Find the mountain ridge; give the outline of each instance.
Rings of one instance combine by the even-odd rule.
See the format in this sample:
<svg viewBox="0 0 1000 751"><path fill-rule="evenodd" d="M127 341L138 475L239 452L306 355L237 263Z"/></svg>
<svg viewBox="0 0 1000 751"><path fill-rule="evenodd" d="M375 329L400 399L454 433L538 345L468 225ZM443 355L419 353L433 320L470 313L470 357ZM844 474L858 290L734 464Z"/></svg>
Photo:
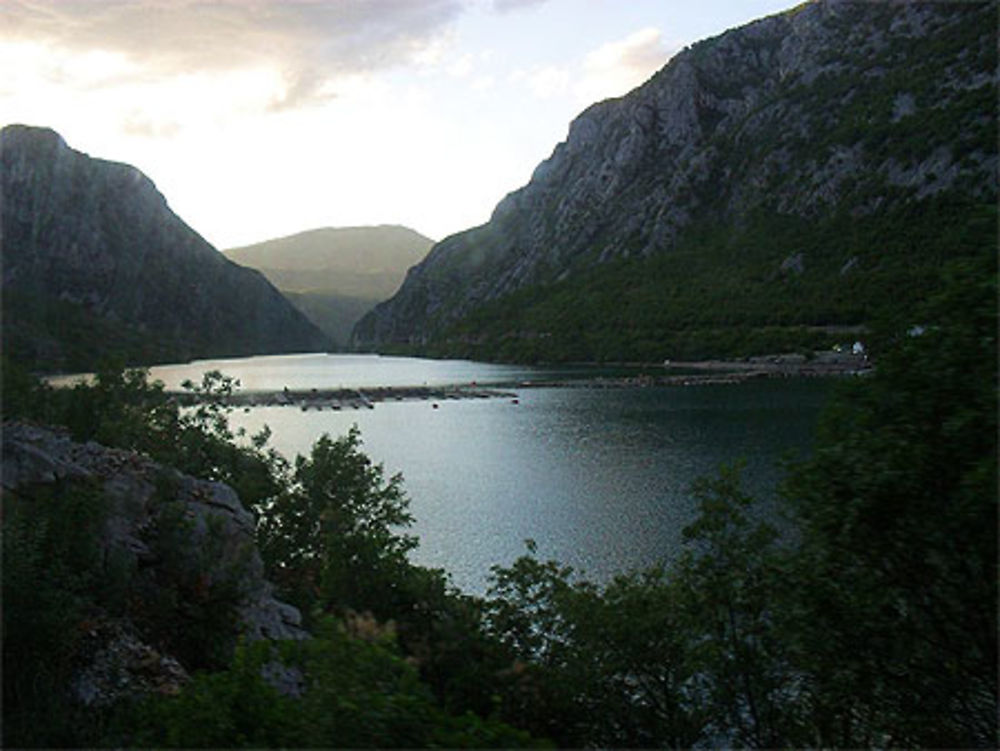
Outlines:
<svg viewBox="0 0 1000 751"><path fill-rule="evenodd" d="M407 269L425 256L434 241L407 227L383 224L374 226L332 227L317 228L249 245L227 249L223 252L231 259L260 271L300 310L335 341L346 344L354 324L374 305L390 297L398 290Z"/></svg>
<svg viewBox="0 0 1000 751"><path fill-rule="evenodd" d="M0 131L0 192L3 198L0 238L3 244L3 303L5 355L44 370L88 369L108 355L143 364L203 357L234 356L320 350L330 342L260 274L228 260L171 211L165 199L148 177L131 165L94 158L70 148L59 134L47 128L11 124Z"/></svg>
<svg viewBox="0 0 1000 751"><path fill-rule="evenodd" d="M565 334L558 326L498 329L468 324L470 314L496 321L500 308L490 306L513 295L577 280L603 266L667 255L690 243L692 234L714 225L727 225L736 237L761 213L817 223L844 212L859 219L885 215L921 201L956 193L975 205L996 200L996 53L988 30L995 28L996 2L951 5L858 3L817 0L698 43L677 54L646 83L622 97L593 104L571 123L567 137L535 170L529 183L500 200L487 224L441 240L409 273L399 293L369 314L356 327L351 341L359 349L399 348L464 355L463 342L498 346L499 339ZM802 248L786 247L773 268ZM569 304L552 313L558 317L575 313ZM489 356L489 346L478 346L473 353Z"/></svg>

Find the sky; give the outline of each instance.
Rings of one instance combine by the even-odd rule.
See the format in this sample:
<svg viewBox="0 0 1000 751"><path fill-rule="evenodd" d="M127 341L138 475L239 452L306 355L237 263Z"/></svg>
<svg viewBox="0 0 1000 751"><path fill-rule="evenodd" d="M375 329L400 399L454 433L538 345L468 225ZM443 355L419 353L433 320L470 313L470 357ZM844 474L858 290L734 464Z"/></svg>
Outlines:
<svg viewBox="0 0 1000 751"><path fill-rule="evenodd" d="M0 0L0 125L19 123L55 128L71 147L96 157L133 164L151 178L176 213L217 248L224 249L319 227L402 223L436 240L485 222L503 196L525 184L536 166L566 137L571 120L593 102L625 94L646 80L684 46L797 4L796 0L103 0Z"/></svg>

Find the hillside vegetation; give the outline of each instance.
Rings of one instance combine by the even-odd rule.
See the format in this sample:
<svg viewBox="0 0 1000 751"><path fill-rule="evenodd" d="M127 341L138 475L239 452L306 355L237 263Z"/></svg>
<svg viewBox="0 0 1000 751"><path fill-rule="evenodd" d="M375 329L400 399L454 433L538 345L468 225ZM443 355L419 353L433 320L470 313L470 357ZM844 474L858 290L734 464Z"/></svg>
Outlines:
<svg viewBox="0 0 1000 751"><path fill-rule="evenodd" d="M818 223L784 215L754 214L739 231L708 226L692 232L673 252L652 257L614 261L554 283L530 286L477 308L459 323L446 328L425 347L427 352L442 356L523 361L635 361L652 362L797 351L807 354L862 337L873 351L882 345L868 324L888 320L911 326L928 323L914 318L914 307L934 293L951 265L994 256L997 238L997 208L942 196L922 204L859 219L843 214Z"/></svg>
<svg viewBox="0 0 1000 751"><path fill-rule="evenodd" d="M176 216L150 180L132 166L92 158L69 147L58 134L48 129L11 125L0 131L0 232L2 239L2 305L5 354L42 371L86 371L111 355L132 363L176 362L195 358L326 350L329 340L258 273L233 264Z"/></svg>
<svg viewBox="0 0 1000 751"><path fill-rule="evenodd" d="M535 171L530 182L501 201L488 224L444 239L411 271L400 291L357 324L352 341L363 349L471 355L488 359L661 360L666 357L729 356L829 346L831 332L905 314L936 289L948 262L996 245L997 153L997 3L882 3L817 0L694 45L678 54L646 83L623 97L594 104L571 123L568 136Z"/></svg>
<svg viewBox="0 0 1000 751"><path fill-rule="evenodd" d="M734 467L695 485L701 515L685 530L686 550L672 566L625 573L599 588L557 562L536 559L533 546L508 568L493 568L489 593L480 599L454 590L442 572L410 564L406 553L415 546L402 477L388 477L362 453L359 433L319 438L309 455L288 462L267 448L268 434L239 437L230 430L221 397L234 385L216 373L200 389L201 407L184 412L141 372L103 372L95 383L57 392L7 366L3 383L3 416L67 424L73 455L104 456L98 441L143 453L115 452L106 484L48 456L42 446L20 449L19 473L8 474L8 436L40 433L5 422L3 557L3 745L15 747L606 747L997 748L997 294L995 260L954 263L943 286L914 316L936 323L919 333L888 329L877 372L845 385L826 412L812 458L790 468L779 495L791 525L782 536L761 520ZM214 554L190 558L192 521L171 499L179 484L222 492L229 482L255 514L257 551L278 595L299 607L311 639L236 641L242 578L225 577ZM164 508L125 549L108 509L124 475L155 461L217 482L201 485L162 469L150 502ZM131 635L131 652L93 649L107 629ZM95 702L84 676L114 689L115 700ZM211 549L229 549L219 524L201 530ZM156 678L169 665L168 682Z"/></svg>

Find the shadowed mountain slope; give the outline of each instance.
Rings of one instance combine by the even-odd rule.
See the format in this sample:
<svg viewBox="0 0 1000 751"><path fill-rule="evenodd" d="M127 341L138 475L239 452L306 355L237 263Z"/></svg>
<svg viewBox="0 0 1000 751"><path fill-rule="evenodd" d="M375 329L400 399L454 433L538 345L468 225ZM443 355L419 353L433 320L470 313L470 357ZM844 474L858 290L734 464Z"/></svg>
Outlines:
<svg viewBox="0 0 1000 751"><path fill-rule="evenodd" d="M10 125L0 132L0 195L2 199L3 324L5 355L44 370L73 370L93 367L102 357L111 356L142 364L197 358L323 350L329 341L258 272L233 264L176 216L148 177L129 165L94 159L72 149L53 130Z"/></svg>
<svg viewBox="0 0 1000 751"><path fill-rule="evenodd" d="M376 304L392 296L398 289L408 268L423 259L433 242L415 231L402 226L382 225L355 227L317 229L224 251L234 262L259 270L332 339L340 343L347 343L354 324Z"/></svg>

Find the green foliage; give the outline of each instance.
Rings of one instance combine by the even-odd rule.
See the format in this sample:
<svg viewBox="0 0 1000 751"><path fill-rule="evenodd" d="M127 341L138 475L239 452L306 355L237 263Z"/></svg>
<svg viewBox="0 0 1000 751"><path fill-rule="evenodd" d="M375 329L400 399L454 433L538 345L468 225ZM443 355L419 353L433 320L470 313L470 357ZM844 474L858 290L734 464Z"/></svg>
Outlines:
<svg viewBox="0 0 1000 751"><path fill-rule="evenodd" d="M947 291L933 300L924 312L928 326L921 336L904 337L871 379L853 388L826 417L815 457L795 472L787 489L803 533L796 631L803 661L808 665L817 736L830 745L892 744L961 747L996 745L997 629L997 361L996 274L993 265L965 264L955 269Z"/></svg>
<svg viewBox="0 0 1000 751"><path fill-rule="evenodd" d="M0 409L5 418L22 417L42 418L43 405L47 401L43 395L46 390L45 386L30 371L25 364L10 357L9 352L6 348L0 357Z"/></svg>
<svg viewBox="0 0 1000 751"><path fill-rule="evenodd" d="M194 354L192 343L163 332L157 336L150 336L148 331L124 321L107 319L84 305L56 298L41 291L18 289L9 284L3 291L2 308L5 353L26 367L47 371L84 372L98 367L109 358L132 363L184 362L191 359Z"/></svg>
<svg viewBox="0 0 1000 751"><path fill-rule="evenodd" d="M107 367L86 384L62 391L45 387L24 373L5 380L7 416L49 419L67 424L75 437L133 449L203 477L230 482L258 504L261 544L285 595L299 593L312 614L327 610L346 614L380 637L372 645L314 621L324 638L284 648L284 660L307 674L309 690L297 700L279 696L260 677L262 647L234 651L236 609L244 596L239 564L218 570L224 540L213 516L191 517L178 497L177 474L166 468L155 478L157 516L141 533L156 567L123 567L96 542L105 520L103 491L75 484L57 488L57 503L37 494L5 499L4 554L4 691L8 736L19 745L86 745L150 743L178 746L288 745L325 747L347 745L522 746L531 738L495 719L495 696L478 671L495 668L490 644L481 631L477 601L454 592L441 572L412 566L405 557L416 541L397 531L411 522L399 477L389 478L361 452L357 429L340 439L320 438L308 458L299 457L292 467L267 447L268 431L249 438L229 428L227 399L237 384L215 372L207 375L201 385L186 384L190 396L177 401L139 370L122 371ZM153 699L128 709L88 710L73 704L67 689L82 657L79 622L106 617L127 619L143 638L191 669L205 669L177 699ZM382 624L371 615L351 616L355 608L399 621ZM397 635L409 658L404 660L396 644Z"/></svg>
<svg viewBox="0 0 1000 751"><path fill-rule="evenodd" d="M5 492L3 512L3 666L4 746L78 746L100 719L72 703L69 693L74 658L83 634L80 624L94 612L94 601L117 584L104 567L97 536L106 514L104 498L97 488L77 483L61 483L48 492L29 497Z"/></svg>
<svg viewBox="0 0 1000 751"><path fill-rule="evenodd" d="M875 324L887 320L912 326L913 321L901 321L941 288L943 270L951 261L995 255L997 232L996 207L945 195L918 204L859 218L844 212L814 221L761 209L736 228L707 225L690 229L679 246L669 252L579 269L566 280L529 287L482 306L436 338L425 348L430 354L517 361L647 361L747 356L777 352L827 349L839 341L836 328ZM781 271L782 262L795 253L803 254L804 272Z"/></svg>
<svg viewBox="0 0 1000 751"><path fill-rule="evenodd" d="M82 442L94 440L104 445L138 451L159 462L204 479L225 482L234 488L249 508L267 502L284 487L288 470L287 460L267 445L270 434L267 428L255 436L231 429L227 418L233 409L226 401L239 385L238 381L215 370L205 373L200 384L185 382L186 396L167 395L161 382L150 382L147 369L122 367L121 361L105 361L90 379L67 389L52 388L38 381L15 362L4 374L3 414L5 418L26 418L66 426L75 440Z"/></svg>
<svg viewBox="0 0 1000 751"><path fill-rule="evenodd" d="M129 582L127 615L140 631L189 669L221 668L228 663L236 643L239 625L238 614L246 595L244 582L251 555L249 545L237 556L230 555L225 566L220 566L226 542L221 529L222 517L208 515L203 522L204 530L198 530L198 521L192 517L183 501L159 499L157 517L143 531L142 538L157 563L155 569L138 571Z"/></svg>
<svg viewBox="0 0 1000 751"><path fill-rule="evenodd" d="M149 447L154 458L200 478L225 482L235 490L247 508L256 509L281 493L287 483L288 463L277 451L269 447L270 431L266 426L257 434L248 435L243 428L235 431L230 428L228 418L233 409L227 400L240 386L239 381L216 370L204 373L200 385L187 381L182 384L188 393L181 403L192 403L190 410L180 410L172 403L165 414Z"/></svg>
<svg viewBox="0 0 1000 751"><path fill-rule="evenodd" d="M742 490L737 470L725 470L717 480L700 483L695 492L701 503L701 515L684 533L694 547L671 569L656 568L617 577L603 588L575 578L573 571L554 562L540 562L529 553L508 568L495 568L486 617L492 634L510 650L514 662L505 689L505 717L521 717L532 732L552 737L560 746L689 747L695 744L720 741L757 747L772 747L788 741L783 733L792 704L788 683L789 670L775 627L774 531L766 525L749 521L746 512L752 501Z"/></svg>
<svg viewBox="0 0 1000 751"><path fill-rule="evenodd" d="M573 571L552 561L540 562L530 552L508 568L495 568L486 615L491 634L510 650L510 666L501 674L505 717L516 718L535 734L553 738L559 746L607 745L629 747L671 746L688 748L699 736L703 717L687 699L685 686L692 678L675 586L661 568L619 577L602 590L583 580L574 580Z"/></svg>
<svg viewBox="0 0 1000 751"><path fill-rule="evenodd" d="M995 747L997 742L997 292L995 255L959 252L942 262L941 291L903 318L886 316L873 335L881 354L875 374L845 386L826 415L813 457L793 468L782 494L791 518L784 537L759 520L734 468L695 486L700 515L684 532L689 548L672 566L625 574L598 588L557 562L537 560L534 547L508 568L495 568L488 599L455 593L441 572L413 566L405 558L416 542L402 531L411 521L402 484L364 456L357 429L338 439L325 436L291 465L268 452L266 432L248 441L228 427L226 397L235 384L214 373L201 385L197 403L183 409L140 373L102 373L92 385L57 394L20 375L4 381L5 404L20 414L62 415L78 436L118 442L216 478L243 484L258 506L261 544L272 576L309 614L318 638L295 644L242 646L228 662L238 580L204 588L198 574L216 555L210 528L200 560L185 553L192 529L168 504L146 541L171 572L169 587L104 559L95 539L104 519L103 494L84 483L63 484L40 496L7 495L4 510L4 701L8 745L319 746L520 746L548 737L561 746L654 746ZM94 612L129 615L149 634L158 627L178 634L161 642L204 669L179 696L146 700L110 720L106 712L86 716L67 699L82 620ZM262 677L275 670L302 677L300 696L282 696ZM169 473L161 477L163 499L173 497ZM982 228L971 227L971 249Z"/></svg>
<svg viewBox="0 0 1000 751"><path fill-rule="evenodd" d="M352 748L383 747L522 747L534 745L528 735L498 721L469 714L451 715L441 710L413 667L398 654L389 635L376 636L367 641L347 634L342 626L327 619L320 626L320 635L307 641L243 646L237 649L232 665L225 671L201 674L177 697L151 699L133 709L120 738L130 745L195 748L241 747ZM281 695L264 676L284 674L298 695Z"/></svg>
<svg viewBox="0 0 1000 751"><path fill-rule="evenodd" d="M221 531L209 516L205 534L196 534L181 502L153 498L151 505L158 508L153 524L144 528L142 537L157 565L136 567L134 559L106 543L109 498L99 484L85 480L63 480L51 485L5 493L3 535L3 655L5 739L10 746L82 746L96 744L108 713L101 708L84 709L71 698L72 681L94 647L86 638L94 623L125 618L148 643L174 656L189 669L225 666L230 659L237 631L237 609L243 600L242 571L237 561L220 571Z"/></svg>
<svg viewBox="0 0 1000 751"><path fill-rule="evenodd" d="M949 263L943 292L911 314L928 323L922 335L882 332L885 351L875 375L846 387L829 411L813 458L794 468L783 494L794 524L780 544L769 526L753 521L753 506L732 469L694 488L701 505L699 518L684 531L691 548L670 568L622 576L602 589L574 579L572 570L527 555L508 569L496 569L486 616L490 632L509 650L513 661L503 691L505 711L564 745L701 745L862 747L866 746L995 747L997 742L997 329L995 260L981 259Z"/></svg>
<svg viewBox="0 0 1000 751"><path fill-rule="evenodd" d="M355 426L344 436L335 440L324 434L314 445L310 457L297 457L289 488L261 510L259 537L261 551L276 580L306 613L318 604L392 614L398 603L394 590L407 568L406 553L416 545L416 540L396 531L412 522L399 475L385 480L383 466L374 464L360 451L360 434Z"/></svg>
<svg viewBox="0 0 1000 751"><path fill-rule="evenodd" d="M500 667L499 649L483 634L479 601L453 590L443 572L410 564L407 555L418 543L403 531L412 521L400 475L386 479L383 467L372 463L361 451L361 437L356 427L337 440L324 435L315 443L309 457L298 457L285 491L259 510L258 542L271 579L278 584L281 596L299 607L311 624L319 613L365 612L395 623L403 649L419 663L421 677L450 711L471 711L485 715L493 710L492 682L483 678Z"/></svg>
<svg viewBox="0 0 1000 751"><path fill-rule="evenodd" d="M790 669L776 611L782 607L780 581L774 542L777 534L771 526L748 516L754 500L742 490L737 469L724 468L716 479L698 482L693 490L700 503L700 517L684 531L684 537L694 545L676 565L674 575L680 592L679 604L687 619L684 630L697 636L691 644L688 658L696 667L698 678L696 694L713 732L740 745L765 748L788 744L794 702Z"/></svg>

